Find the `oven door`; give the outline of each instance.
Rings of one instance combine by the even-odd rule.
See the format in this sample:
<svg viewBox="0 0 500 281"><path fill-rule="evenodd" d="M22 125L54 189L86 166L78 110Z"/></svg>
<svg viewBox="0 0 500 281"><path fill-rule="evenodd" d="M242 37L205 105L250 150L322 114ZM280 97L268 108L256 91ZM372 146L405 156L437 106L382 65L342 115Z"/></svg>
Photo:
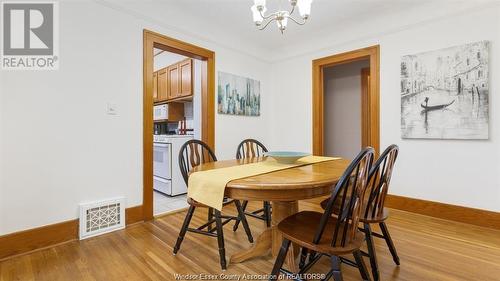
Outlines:
<svg viewBox="0 0 500 281"><path fill-rule="evenodd" d="M160 177L166 179L171 179L171 144L167 143L154 143L153 158L154 163L153 164L154 176Z"/></svg>

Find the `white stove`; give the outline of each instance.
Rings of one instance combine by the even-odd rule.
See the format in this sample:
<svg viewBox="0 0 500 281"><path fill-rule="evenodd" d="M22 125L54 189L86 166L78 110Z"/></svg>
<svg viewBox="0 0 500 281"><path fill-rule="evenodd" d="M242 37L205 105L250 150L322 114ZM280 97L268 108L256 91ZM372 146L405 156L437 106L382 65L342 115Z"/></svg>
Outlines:
<svg viewBox="0 0 500 281"><path fill-rule="evenodd" d="M154 161L153 165L154 175L154 181L153 188L158 191L170 196L174 196L186 193L187 191L187 187L181 174L178 162L178 157L181 146L188 140L193 139L193 135L154 135Z"/></svg>

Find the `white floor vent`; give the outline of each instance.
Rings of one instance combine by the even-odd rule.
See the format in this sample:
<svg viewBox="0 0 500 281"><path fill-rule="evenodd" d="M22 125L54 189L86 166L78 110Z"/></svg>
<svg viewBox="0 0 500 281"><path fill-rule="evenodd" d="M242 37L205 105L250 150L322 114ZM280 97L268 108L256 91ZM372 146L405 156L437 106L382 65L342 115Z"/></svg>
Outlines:
<svg viewBox="0 0 500 281"><path fill-rule="evenodd" d="M110 232L115 230L125 228L125 198L122 197L103 201L93 202L80 204L80 223L79 227L80 231L80 239L85 239L94 236Z"/></svg>

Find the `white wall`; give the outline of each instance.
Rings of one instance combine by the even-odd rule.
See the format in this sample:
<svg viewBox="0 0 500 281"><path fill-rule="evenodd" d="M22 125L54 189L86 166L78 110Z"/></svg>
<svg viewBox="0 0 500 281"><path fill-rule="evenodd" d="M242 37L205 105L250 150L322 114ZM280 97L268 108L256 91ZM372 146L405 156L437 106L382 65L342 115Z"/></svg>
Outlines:
<svg viewBox="0 0 500 281"><path fill-rule="evenodd" d="M340 156L348 159L352 159L358 154L361 147L361 69L370 66L367 60L355 62L326 68L324 71L324 148L326 156Z"/></svg>
<svg viewBox="0 0 500 281"><path fill-rule="evenodd" d="M4 99L3 89L1 85L4 85L5 81L4 76L0 73L0 90L1 88L0 95L0 206L4 206L6 201L6 191L2 188L4 183L3 176L6 166L6 161L5 157L3 157L5 149L3 143L3 136L4 132L3 127L3 122L5 113L3 109ZM2 211L0 211L0 230L4 228L6 224L4 217L4 215L2 215Z"/></svg>
<svg viewBox="0 0 500 281"><path fill-rule="evenodd" d="M260 80L261 92L261 107L260 116L241 116L221 114L216 113L216 121L215 119L217 146L218 151L217 154L218 159L234 159L237 145L244 139L249 138L254 138L261 141L266 146L270 143L272 131L271 133L268 121L274 117L273 108L269 101L274 93L269 90L270 79L269 72L270 66L262 64L256 64L252 58L245 59L227 56L223 57L217 56L219 63L226 65L217 69L222 72L232 73L258 80ZM216 79L216 84L218 80L218 73ZM215 102L217 105L217 96ZM265 69L261 67L269 67Z"/></svg>
<svg viewBox="0 0 500 281"><path fill-rule="evenodd" d="M39 72L19 71L1 71L0 137L2 165L0 183L0 235L77 218L78 203L118 196L126 196L128 207L142 204L142 50L143 28L148 29L213 50L216 54L216 69L261 80L262 89L262 116L255 118L224 116L216 115L216 153L221 159L232 158L239 140L249 136L257 137L265 143L269 141L266 125L268 90L268 64L238 52L172 31L144 20L140 16L127 14L91 1L60 1L60 69L56 71ZM107 102L117 104L118 116L105 115Z"/></svg>
<svg viewBox="0 0 500 281"><path fill-rule="evenodd" d="M273 103L281 103L271 121L272 131L280 133L274 135L272 145L280 148L311 151L312 112L311 107L311 60L363 47L380 44L380 96L381 149L394 142L400 146L400 156L397 162L390 192L394 194L496 211L500 211L500 132L500 116L498 112L500 101L498 97L500 73L498 69L500 54L500 7L496 5L487 8L471 10L432 21L417 24L385 34L384 25L367 26L378 32L373 36L364 36L362 40L332 41L326 39L317 45L320 50L284 60L273 65L274 81L279 86L273 96ZM462 140L402 140L400 136L400 98L399 94L400 72L400 59L403 55L438 49L487 39L491 42L490 73L490 139L486 141ZM293 124L293 127L283 127L282 124Z"/></svg>

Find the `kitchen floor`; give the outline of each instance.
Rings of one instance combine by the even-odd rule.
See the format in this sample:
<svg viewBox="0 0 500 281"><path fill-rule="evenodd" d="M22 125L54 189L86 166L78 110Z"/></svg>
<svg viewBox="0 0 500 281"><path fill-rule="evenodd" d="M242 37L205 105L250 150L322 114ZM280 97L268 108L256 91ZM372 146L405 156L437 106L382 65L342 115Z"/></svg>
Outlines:
<svg viewBox="0 0 500 281"><path fill-rule="evenodd" d="M188 207L187 198L187 194L179 195L174 197L168 196L154 190L154 216L181 209Z"/></svg>

